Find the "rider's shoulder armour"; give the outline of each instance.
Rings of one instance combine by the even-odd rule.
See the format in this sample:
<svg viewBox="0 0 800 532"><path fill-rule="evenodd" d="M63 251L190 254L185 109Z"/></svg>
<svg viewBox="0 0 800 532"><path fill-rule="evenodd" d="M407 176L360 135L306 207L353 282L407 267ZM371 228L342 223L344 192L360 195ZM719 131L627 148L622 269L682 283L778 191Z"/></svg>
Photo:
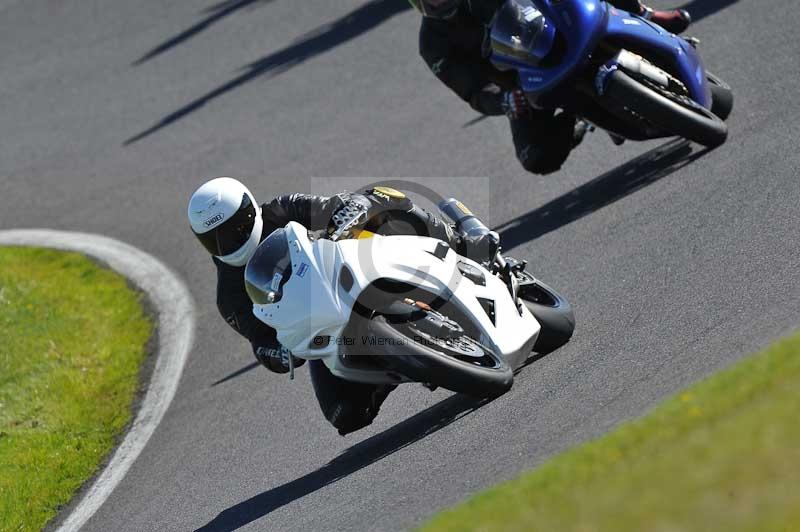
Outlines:
<svg viewBox="0 0 800 532"><path fill-rule="evenodd" d="M402 192L393 188L385 186L377 186L365 191L365 194L375 203L380 206L395 209L409 209L412 205L411 200Z"/></svg>

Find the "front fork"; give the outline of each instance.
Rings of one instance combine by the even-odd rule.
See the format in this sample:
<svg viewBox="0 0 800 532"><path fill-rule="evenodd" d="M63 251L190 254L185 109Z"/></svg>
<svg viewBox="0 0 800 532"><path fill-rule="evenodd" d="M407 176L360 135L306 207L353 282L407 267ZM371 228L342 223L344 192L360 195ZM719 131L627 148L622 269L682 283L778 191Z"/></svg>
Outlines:
<svg viewBox="0 0 800 532"><path fill-rule="evenodd" d="M462 235L484 237L483 241L488 241L490 249L486 250L484 265L488 267L506 283L512 297L521 313L521 305L518 295L519 283L515 273L524 270L527 265L527 261L520 261L511 257L504 257L501 252L499 235L494 231L492 231L479 219L460 201L453 197L438 203L439 210L454 222L456 230Z"/></svg>
<svg viewBox="0 0 800 532"><path fill-rule="evenodd" d="M494 257L498 254L500 243L498 233L491 230L460 201L454 198L450 198L439 202L438 207L443 214L453 221L456 230L465 240L466 256L485 265L490 265Z"/></svg>
<svg viewBox="0 0 800 532"><path fill-rule="evenodd" d="M681 81L648 61L641 56L621 48L611 60L600 66L594 80L595 90L598 96L604 96L610 75L617 70L621 70L635 79L658 85L671 92L681 95L689 96L688 89Z"/></svg>

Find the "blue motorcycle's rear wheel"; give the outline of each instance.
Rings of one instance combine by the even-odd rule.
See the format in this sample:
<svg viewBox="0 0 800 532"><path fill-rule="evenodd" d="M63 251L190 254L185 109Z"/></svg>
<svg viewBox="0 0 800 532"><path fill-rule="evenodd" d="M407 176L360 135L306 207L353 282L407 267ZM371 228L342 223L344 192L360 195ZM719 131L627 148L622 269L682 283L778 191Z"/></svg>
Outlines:
<svg viewBox="0 0 800 532"><path fill-rule="evenodd" d="M727 137L727 126L722 118L687 97L671 93L662 87L649 86L632 78L620 70L616 70L609 76L605 90L605 95L626 108L634 114L670 134L682 137L708 147L715 147L724 143Z"/></svg>

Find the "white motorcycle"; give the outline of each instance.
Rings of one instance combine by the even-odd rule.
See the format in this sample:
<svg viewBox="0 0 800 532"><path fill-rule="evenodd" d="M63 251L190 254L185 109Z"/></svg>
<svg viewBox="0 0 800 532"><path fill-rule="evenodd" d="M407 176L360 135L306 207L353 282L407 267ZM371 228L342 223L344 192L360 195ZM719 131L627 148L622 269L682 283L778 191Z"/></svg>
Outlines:
<svg viewBox="0 0 800 532"><path fill-rule="evenodd" d="M432 388L437 386L478 397L497 396L509 390L513 383L513 372L527 360L532 352L548 353L568 342L574 330L574 317L569 304L558 293L523 270L527 263L497 254L494 264L481 264L457 254L447 243L432 238L416 236L383 236L362 231L357 238L339 239L351 221L344 221L334 238L316 238L302 225L293 221L270 235L260 245L246 267L245 280L255 316L276 330L279 342L298 358L323 361L332 374L345 380L375 384L423 383Z"/></svg>

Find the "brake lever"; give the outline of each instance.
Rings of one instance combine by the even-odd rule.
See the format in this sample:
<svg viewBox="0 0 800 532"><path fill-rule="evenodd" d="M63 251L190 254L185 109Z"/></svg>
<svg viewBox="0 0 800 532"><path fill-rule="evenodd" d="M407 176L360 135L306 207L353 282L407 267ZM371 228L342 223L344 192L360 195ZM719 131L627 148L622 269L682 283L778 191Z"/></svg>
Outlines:
<svg viewBox="0 0 800 532"><path fill-rule="evenodd" d="M495 264L497 268L497 273L501 274L504 281L508 281L508 276L511 271L507 262L498 250L495 259Z"/></svg>

